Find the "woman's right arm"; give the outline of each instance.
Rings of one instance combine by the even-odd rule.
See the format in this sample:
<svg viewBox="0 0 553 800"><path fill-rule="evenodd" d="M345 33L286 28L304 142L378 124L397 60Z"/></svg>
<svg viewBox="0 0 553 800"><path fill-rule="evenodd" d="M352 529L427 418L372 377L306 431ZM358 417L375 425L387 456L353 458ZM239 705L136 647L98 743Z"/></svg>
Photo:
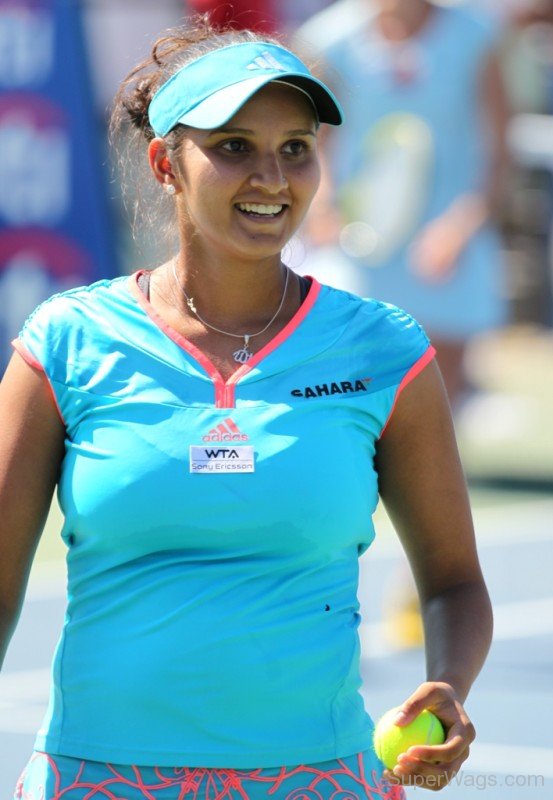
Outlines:
<svg viewBox="0 0 553 800"><path fill-rule="evenodd" d="M46 377L41 371L27 364L19 354L15 352L0 384L0 667L20 613L33 557L47 517L64 453L65 429L55 405Z"/></svg>

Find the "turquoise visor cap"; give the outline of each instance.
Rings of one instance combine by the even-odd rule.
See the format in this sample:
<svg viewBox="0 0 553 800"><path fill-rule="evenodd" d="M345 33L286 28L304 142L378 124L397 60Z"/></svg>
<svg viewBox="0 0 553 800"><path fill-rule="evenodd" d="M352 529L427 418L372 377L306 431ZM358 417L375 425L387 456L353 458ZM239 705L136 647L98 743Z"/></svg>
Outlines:
<svg viewBox="0 0 553 800"><path fill-rule="evenodd" d="M312 75L304 63L291 52L275 44L264 42L243 42L211 51L184 66L159 88L152 99L148 112L150 124L156 135L163 137L179 124L202 129L211 129L219 127L228 121L257 91L270 82L281 82L300 90L311 100L320 122L340 126L343 116L339 103L327 86Z"/></svg>

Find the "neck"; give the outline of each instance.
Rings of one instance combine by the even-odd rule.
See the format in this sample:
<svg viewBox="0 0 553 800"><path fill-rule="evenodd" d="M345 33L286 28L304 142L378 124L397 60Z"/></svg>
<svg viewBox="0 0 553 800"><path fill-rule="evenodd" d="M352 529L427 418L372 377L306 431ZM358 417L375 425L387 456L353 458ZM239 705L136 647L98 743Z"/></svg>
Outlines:
<svg viewBox="0 0 553 800"><path fill-rule="evenodd" d="M174 287L177 302L182 310L189 310L185 294L192 299L198 313L209 322L229 331L250 333L263 326L275 311L282 298L286 276L286 269L280 260L280 255L256 262L243 261L219 263L214 259L200 263L181 249L170 266L169 281L178 281L178 286Z"/></svg>

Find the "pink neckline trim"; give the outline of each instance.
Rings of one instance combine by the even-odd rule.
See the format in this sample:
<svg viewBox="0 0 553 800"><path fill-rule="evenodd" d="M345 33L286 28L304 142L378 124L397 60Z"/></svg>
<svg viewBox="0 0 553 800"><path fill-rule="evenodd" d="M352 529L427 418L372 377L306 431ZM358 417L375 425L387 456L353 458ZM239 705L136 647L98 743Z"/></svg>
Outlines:
<svg viewBox="0 0 553 800"><path fill-rule="evenodd" d="M313 278L307 295L300 307L284 328L246 363L242 365L225 381L217 369L206 355L196 346L172 327L160 316L140 289L138 282L140 276L147 270L140 270L129 276L129 288L131 293L141 307L157 326L173 341L188 353L201 365L213 382L215 390L215 407L220 408L235 408L235 388L237 383L266 357L284 342L300 325L314 306L321 289L321 284Z"/></svg>

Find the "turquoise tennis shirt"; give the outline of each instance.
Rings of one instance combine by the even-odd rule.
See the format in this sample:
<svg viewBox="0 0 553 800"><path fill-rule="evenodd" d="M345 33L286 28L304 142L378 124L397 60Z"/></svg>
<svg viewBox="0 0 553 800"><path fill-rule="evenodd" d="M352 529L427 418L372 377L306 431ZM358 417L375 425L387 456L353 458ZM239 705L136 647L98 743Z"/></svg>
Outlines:
<svg viewBox="0 0 553 800"><path fill-rule="evenodd" d="M418 324L400 309L313 283L304 302L285 329L226 382L203 354L160 319L139 288L137 274L54 295L31 315L14 345L23 357L46 374L66 430L66 448L58 492L65 519L62 536L67 546L68 602L64 626L54 658L49 708L34 747L46 752L101 761L147 765L252 768L316 762L349 755L370 748L373 726L360 694L358 560L374 538L372 518L378 495L373 456L400 390L431 360L434 351Z"/></svg>

